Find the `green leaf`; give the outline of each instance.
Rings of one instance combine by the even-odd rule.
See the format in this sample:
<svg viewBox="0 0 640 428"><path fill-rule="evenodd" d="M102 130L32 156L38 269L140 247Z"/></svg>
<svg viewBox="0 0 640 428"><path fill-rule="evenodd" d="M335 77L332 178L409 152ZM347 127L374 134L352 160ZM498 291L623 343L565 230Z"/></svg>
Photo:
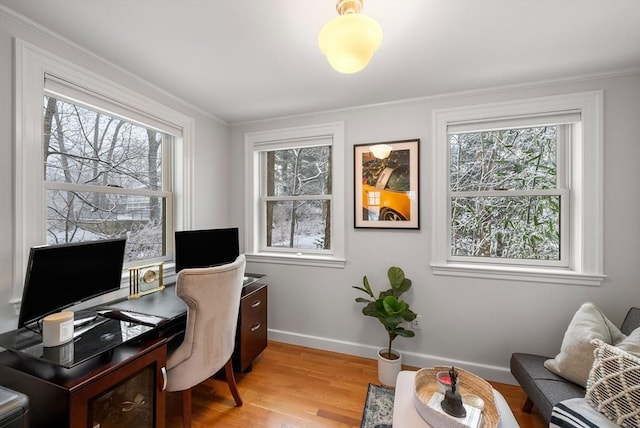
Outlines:
<svg viewBox="0 0 640 428"><path fill-rule="evenodd" d="M392 293L396 298L399 297L407 291L411 286L411 280L405 277L404 273L402 269L398 267L390 267L387 274L391 287Z"/></svg>
<svg viewBox="0 0 640 428"><path fill-rule="evenodd" d="M371 288L368 280L366 276L366 274L363 278L363 284L365 288L365 291L372 297L374 297L374 295Z"/></svg>
<svg viewBox="0 0 640 428"><path fill-rule="evenodd" d="M394 288L398 287L403 281L405 279L403 270L401 268L397 267L390 267L388 270L387 274L391 287Z"/></svg>
<svg viewBox="0 0 640 428"><path fill-rule="evenodd" d="M415 332L405 329L401 327L399 327L394 330L394 331L398 336L405 337L413 337L415 336Z"/></svg>
<svg viewBox="0 0 640 428"><path fill-rule="evenodd" d="M408 306L405 302L399 301L393 296L388 296L383 299L383 307L387 314L394 315L399 314L406 310Z"/></svg>

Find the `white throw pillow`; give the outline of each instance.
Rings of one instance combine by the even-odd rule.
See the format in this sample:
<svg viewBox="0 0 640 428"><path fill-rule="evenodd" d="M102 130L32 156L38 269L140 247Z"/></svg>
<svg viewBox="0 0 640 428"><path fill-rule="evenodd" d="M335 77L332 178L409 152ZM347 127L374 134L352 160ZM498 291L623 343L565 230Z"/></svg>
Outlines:
<svg viewBox="0 0 640 428"><path fill-rule="evenodd" d="M622 341L616 344L615 343L616 348L620 349L629 353L637 357L640 357L640 327L634 330Z"/></svg>
<svg viewBox="0 0 640 428"><path fill-rule="evenodd" d="M552 410L551 418L549 424L549 428L619 428L619 425L610 420L609 418L592 407L582 396L578 398L568 399L555 404Z"/></svg>
<svg viewBox="0 0 640 428"><path fill-rule="evenodd" d="M574 315L565 333L559 354L554 358L545 361L544 365L547 369L564 378L581 386L586 387L588 377L594 361L593 345L589 342L595 339L601 340L605 343L615 345L623 341L626 337L599 309L595 304L588 302L582 305Z"/></svg>

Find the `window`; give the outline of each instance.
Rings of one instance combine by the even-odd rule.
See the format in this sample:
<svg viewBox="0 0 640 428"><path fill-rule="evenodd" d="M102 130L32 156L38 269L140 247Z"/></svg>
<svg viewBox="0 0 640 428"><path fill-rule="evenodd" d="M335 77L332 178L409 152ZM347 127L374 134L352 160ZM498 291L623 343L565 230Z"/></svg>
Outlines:
<svg viewBox="0 0 640 428"><path fill-rule="evenodd" d="M602 278L602 182L601 97L599 93L587 93L447 110L434 112L435 135L434 160L434 214L433 269L436 274L489 277L500 277L577 284L598 285Z"/></svg>
<svg viewBox="0 0 640 428"><path fill-rule="evenodd" d="M14 303L18 303L21 293L29 248L41 244L90 240L127 235L126 261L128 266L171 259L173 255L173 230L190 227L191 149L193 142L193 119L30 44L16 39L16 66L15 233Z"/></svg>
<svg viewBox="0 0 640 428"><path fill-rule="evenodd" d="M173 236L171 168L162 166L171 162L170 154L174 136L101 111L65 97L64 85L50 83L56 81L54 77L45 76L44 115L43 119L44 181L47 243L51 244L112 238L126 236L125 262L148 262L167 259L167 236ZM59 91L52 90L57 85Z"/></svg>
<svg viewBox="0 0 640 428"><path fill-rule="evenodd" d="M245 161L248 185L246 205L247 217L246 225L247 237L246 247L249 258L254 260L287 263L299 263L330 266L343 265L344 222L343 217L343 132L341 124L323 125L253 133L245 135L246 157Z"/></svg>
<svg viewBox="0 0 640 428"><path fill-rule="evenodd" d="M261 152L261 177L264 183L263 191L260 198L260 211L265 213L264 221L265 241L262 250L285 249L295 251L304 250L329 251L331 247L330 220L331 206L331 144L276 150L268 150Z"/></svg>
<svg viewBox="0 0 640 428"><path fill-rule="evenodd" d="M553 118L544 117L546 125L530 127L487 129L480 131L455 130L455 126L448 126L449 154L449 170L450 256L450 260L484 261L553 266L568 266L566 251L561 251L561 246L566 243L566 238L561 237L561 231L567 231L569 207L568 191L564 177L568 167L564 153L570 146L571 124L555 124Z"/></svg>

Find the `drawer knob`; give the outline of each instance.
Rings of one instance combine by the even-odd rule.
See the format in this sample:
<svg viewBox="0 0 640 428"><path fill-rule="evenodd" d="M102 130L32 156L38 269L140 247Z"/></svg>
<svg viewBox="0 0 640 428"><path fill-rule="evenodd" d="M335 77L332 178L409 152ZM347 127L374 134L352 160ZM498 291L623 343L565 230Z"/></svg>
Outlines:
<svg viewBox="0 0 640 428"><path fill-rule="evenodd" d="M260 323L258 323L254 324L251 328L251 332L253 332L259 329L260 329L261 325Z"/></svg>
<svg viewBox="0 0 640 428"><path fill-rule="evenodd" d="M252 308L256 308L260 306L261 304L261 300L255 300L251 305Z"/></svg>

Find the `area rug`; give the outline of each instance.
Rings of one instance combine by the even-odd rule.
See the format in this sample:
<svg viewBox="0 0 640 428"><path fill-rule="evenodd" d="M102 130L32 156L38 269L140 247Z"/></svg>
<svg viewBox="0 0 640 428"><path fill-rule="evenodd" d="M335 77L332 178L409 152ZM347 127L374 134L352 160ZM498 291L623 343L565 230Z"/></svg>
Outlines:
<svg viewBox="0 0 640 428"><path fill-rule="evenodd" d="M395 390L394 389L372 384L369 384L361 425L361 428L391 428L393 417L393 406Z"/></svg>

